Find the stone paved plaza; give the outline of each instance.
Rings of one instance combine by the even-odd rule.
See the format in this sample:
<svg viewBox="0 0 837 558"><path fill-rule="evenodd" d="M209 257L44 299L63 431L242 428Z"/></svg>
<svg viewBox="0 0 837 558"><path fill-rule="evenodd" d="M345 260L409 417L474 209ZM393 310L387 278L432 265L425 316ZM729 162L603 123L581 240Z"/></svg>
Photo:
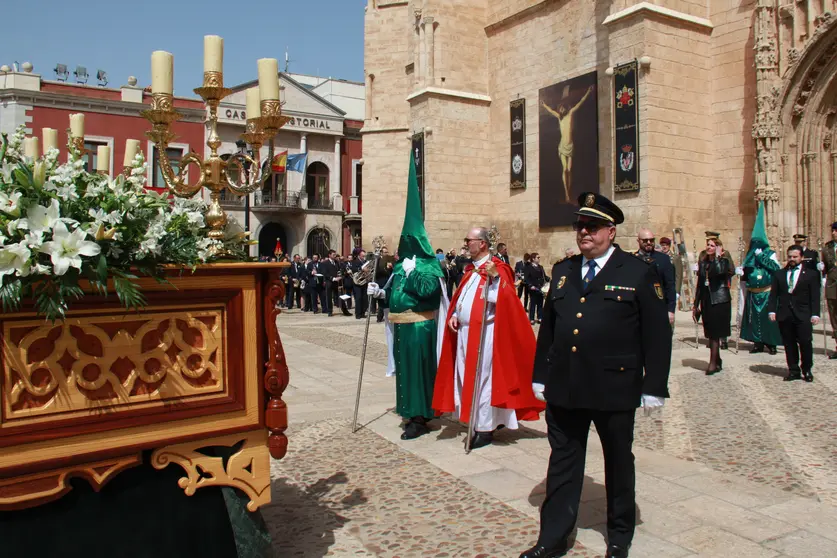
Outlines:
<svg viewBox="0 0 837 558"><path fill-rule="evenodd" d="M273 504L263 511L272 533L276 556L487 557L514 557L536 541L548 452L545 421L526 424L520 431L500 431L493 446L464 455L465 427L447 420L436 420L433 433L414 441L401 441L400 419L393 413L394 381L385 377L386 352L383 325L372 320L359 422L364 427L354 434L350 433L365 321L288 311L278 318L290 370L290 385L286 393L290 419L288 456L272 464ZM638 557L782 557L837 556L837 365L816 355L813 384L781 382L785 371L783 352L776 356L723 352L724 371L710 378L703 374L709 349L694 347L694 327L683 313L678 318L670 384L671 397L661 414L647 417L637 412L636 442L638 526L631 555ZM605 493L601 446L592 430L576 543L569 556L602 556L605 549Z"/></svg>

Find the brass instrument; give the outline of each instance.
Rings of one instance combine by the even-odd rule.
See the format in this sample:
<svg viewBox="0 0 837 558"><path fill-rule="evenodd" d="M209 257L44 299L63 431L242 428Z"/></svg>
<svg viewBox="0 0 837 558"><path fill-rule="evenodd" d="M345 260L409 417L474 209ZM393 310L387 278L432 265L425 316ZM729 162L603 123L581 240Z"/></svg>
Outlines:
<svg viewBox="0 0 837 558"><path fill-rule="evenodd" d="M295 289L300 287L300 281L298 278L294 278L293 281L293 286Z"/></svg>
<svg viewBox="0 0 837 558"><path fill-rule="evenodd" d="M368 259L367 262L363 265L359 271L353 273L352 276L353 281L356 286L363 286L370 282L374 277L374 262Z"/></svg>

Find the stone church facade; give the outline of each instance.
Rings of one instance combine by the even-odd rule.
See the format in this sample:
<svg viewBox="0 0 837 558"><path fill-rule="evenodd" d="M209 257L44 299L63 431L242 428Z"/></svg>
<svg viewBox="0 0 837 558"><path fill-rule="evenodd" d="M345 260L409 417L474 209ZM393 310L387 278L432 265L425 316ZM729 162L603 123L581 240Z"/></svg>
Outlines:
<svg viewBox="0 0 837 558"><path fill-rule="evenodd" d="M690 255L703 244L703 230L717 230L737 260L739 237L747 242L759 199L766 201L770 236L775 246L788 245L794 232L808 232L812 245L829 240L828 225L837 218L837 145L832 153L832 129L837 123L837 85L832 84L837 58L837 3L833 0L368 0L365 23L366 109L363 176L365 203L363 238L383 235L389 243L397 242L403 216L411 138L420 133L424 140L424 198L427 227L434 245L446 250L460 246L469 226L476 224L496 225L514 257L535 250L554 260L575 243L570 226L544 228L539 225L539 89L595 71L598 94L598 180L602 193L614 199L627 214L618 241L633 250L637 228L649 225L661 238L681 226ZM640 191L614 192L613 67L638 59ZM515 99L526 99L526 189L510 189L509 106Z"/></svg>

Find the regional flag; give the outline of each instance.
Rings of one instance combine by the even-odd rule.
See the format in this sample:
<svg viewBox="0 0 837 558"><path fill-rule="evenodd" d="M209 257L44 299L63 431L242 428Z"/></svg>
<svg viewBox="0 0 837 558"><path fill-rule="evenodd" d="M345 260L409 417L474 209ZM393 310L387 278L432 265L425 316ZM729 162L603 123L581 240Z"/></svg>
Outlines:
<svg viewBox="0 0 837 558"><path fill-rule="evenodd" d="M307 152L305 153L296 154L288 156L287 163L288 161L288 170L303 173L306 169L307 156Z"/></svg>
<svg viewBox="0 0 837 558"><path fill-rule="evenodd" d="M288 153L286 150L275 155L272 161L271 167L274 173L285 173L287 164Z"/></svg>

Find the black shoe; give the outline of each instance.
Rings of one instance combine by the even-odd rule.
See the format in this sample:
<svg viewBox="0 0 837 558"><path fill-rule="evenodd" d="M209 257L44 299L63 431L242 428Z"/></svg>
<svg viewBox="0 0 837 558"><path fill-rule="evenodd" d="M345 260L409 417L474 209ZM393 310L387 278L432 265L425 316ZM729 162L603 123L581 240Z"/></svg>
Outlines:
<svg viewBox="0 0 837 558"><path fill-rule="evenodd" d="M801 376L799 372L789 372L789 374L785 377L783 381L787 382L791 381L800 380Z"/></svg>
<svg viewBox="0 0 837 558"><path fill-rule="evenodd" d="M563 556L567 553L569 549L568 544L564 543L552 548L547 548L541 545L537 545L523 552L518 558L555 558Z"/></svg>
<svg viewBox="0 0 837 558"><path fill-rule="evenodd" d="M777 348L774 346L768 346L768 353L771 355L777 355Z"/></svg>
<svg viewBox="0 0 837 558"><path fill-rule="evenodd" d="M474 436L471 441L471 449L478 449L490 445L493 441L493 432L476 432Z"/></svg>
<svg viewBox="0 0 837 558"><path fill-rule="evenodd" d="M811 383L814 379L811 371L810 370L806 371L803 370L801 374L802 378L805 382Z"/></svg>
<svg viewBox="0 0 837 558"><path fill-rule="evenodd" d="M837 352L835 352L828 356L829 360L837 360Z"/></svg>
<svg viewBox="0 0 837 558"><path fill-rule="evenodd" d="M609 545L606 553L605 558L628 558L629 554L628 547L625 547L617 545Z"/></svg>
<svg viewBox="0 0 837 558"><path fill-rule="evenodd" d="M755 354L762 353L764 352L764 346L760 344L756 345L754 345L752 349L748 352L751 354Z"/></svg>
<svg viewBox="0 0 837 558"><path fill-rule="evenodd" d="M410 440L415 439L430 432L429 428L423 423L411 420L406 426L404 431L401 436L401 440Z"/></svg>
<svg viewBox="0 0 837 558"><path fill-rule="evenodd" d="M716 368L711 368L706 370L705 375L710 376L715 374L721 371L721 367L719 366L714 367Z"/></svg>
<svg viewBox="0 0 837 558"><path fill-rule="evenodd" d="M723 350L728 350L728 342L725 340L724 340L720 342L720 349Z"/></svg>

